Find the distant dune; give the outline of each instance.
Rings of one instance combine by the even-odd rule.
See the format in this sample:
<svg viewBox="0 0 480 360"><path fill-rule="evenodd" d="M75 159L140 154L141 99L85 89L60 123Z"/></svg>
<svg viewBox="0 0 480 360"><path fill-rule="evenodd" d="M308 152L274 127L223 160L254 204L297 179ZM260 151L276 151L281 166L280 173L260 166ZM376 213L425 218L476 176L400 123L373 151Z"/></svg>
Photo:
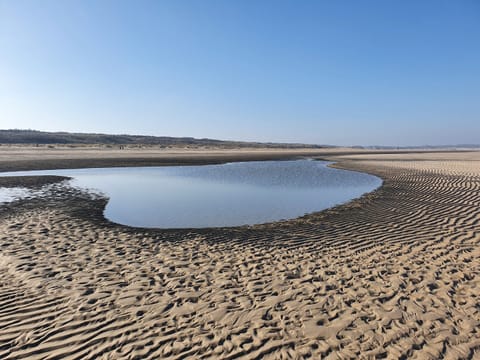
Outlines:
<svg viewBox="0 0 480 360"><path fill-rule="evenodd" d="M261 148L324 148L329 146L295 143L263 143L257 142L227 141L211 139L200 139L189 137L176 137L133 135L120 135L85 133L53 132L47 132L32 130L0 130L0 144L94 144L117 145L147 145L170 146L212 146L226 148L250 147Z"/></svg>

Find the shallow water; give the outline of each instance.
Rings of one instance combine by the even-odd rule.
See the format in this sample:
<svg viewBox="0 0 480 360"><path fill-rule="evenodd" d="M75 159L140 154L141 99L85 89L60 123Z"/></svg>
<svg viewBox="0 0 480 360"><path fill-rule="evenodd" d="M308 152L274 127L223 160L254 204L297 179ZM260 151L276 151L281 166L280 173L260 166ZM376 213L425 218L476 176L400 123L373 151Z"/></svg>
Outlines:
<svg viewBox="0 0 480 360"><path fill-rule="evenodd" d="M41 171L6 173L1 175L59 175L73 177L71 185L103 193L110 198L105 210L105 217L115 222L131 226L169 228L193 228L250 225L298 217L308 213L319 211L346 202L380 186L382 181L377 177L362 173L329 168L326 161L297 160L293 161L267 161L230 163L219 165L112 168ZM5 189L0 189L0 202L2 194Z"/></svg>
<svg viewBox="0 0 480 360"><path fill-rule="evenodd" d="M5 203L14 201L18 199L22 199L28 197L32 195L32 191L26 188L22 188L18 187L19 188L0 188L0 203Z"/></svg>

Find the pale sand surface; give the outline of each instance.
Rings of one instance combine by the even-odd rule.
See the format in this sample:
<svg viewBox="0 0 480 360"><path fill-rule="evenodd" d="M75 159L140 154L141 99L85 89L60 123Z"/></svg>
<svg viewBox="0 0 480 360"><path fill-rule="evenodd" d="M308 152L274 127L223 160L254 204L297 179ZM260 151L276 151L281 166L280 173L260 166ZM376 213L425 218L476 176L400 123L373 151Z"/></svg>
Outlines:
<svg viewBox="0 0 480 360"><path fill-rule="evenodd" d="M283 156L286 154L319 153L335 154L339 152L352 153L350 148L302 149L269 149L247 148L226 150L221 148L202 148L194 149L182 147L172 148L162 148L150 146L149 147L127 148L121 151L118 146L112 148L89 146L82 146L73 148L57 145L51 148L47 147L19 146L9 145L0 146L0 162L27 160L70 159L87 159L110 158L154 158L191 157L207 157L215 155L219 156L230 157L240 154L279 154Z"/></svg>
<svg viewBox="0 0 480 360"><path fill-rule="evenodd" d="M151 146L143 148L130 148L124 149L89 146L81 146L73 148L57 145L53 148L43 147L4 145L0 147L0 171L36 169L111 166L144 166L178 164L195 164L249 160L270 160L306 156L334 156L368 154L372 156L386 151L364 150L346 148L296 149L268 149L246 148L229 150L217 148L160 148ZM408 151L397 151L393 150L387 152L399 156L405 153L412 153ZM422 152L427 155L430 152Z"/></svg>
<svg viewBox="0 0 480 360"><path fill-rule="evenodd" d="M54 185L47 199L18 203L0 210L0 359L103 359L218 358L224 359L351 358L399 358L444 359L479 358L480 351L480 152L440 153L330 155L339 162L335 166L372 173L382 177L385 182L379 190L349 204L294 220L245 228L175 231L132 229L107 222L101 217L104 200Z"/></svg>
<svg viewBox="0 0 480 360"><path fill-rule="evenodd" d="M89 147L70 148L57 146L53 148L43 147L39 148L28 146L5 146L0 146L0 171L7 171L37 169L75 168L90 167L133 166L145 166L162 165L219 163L229 161L256 160L271 160L305 156L340 154L349 154L352 150L339 148L317 149L237 149L228 150L222 149L207 149L169 148L161 149L157 147L131 148L121 150L117 148Z"/></svg>

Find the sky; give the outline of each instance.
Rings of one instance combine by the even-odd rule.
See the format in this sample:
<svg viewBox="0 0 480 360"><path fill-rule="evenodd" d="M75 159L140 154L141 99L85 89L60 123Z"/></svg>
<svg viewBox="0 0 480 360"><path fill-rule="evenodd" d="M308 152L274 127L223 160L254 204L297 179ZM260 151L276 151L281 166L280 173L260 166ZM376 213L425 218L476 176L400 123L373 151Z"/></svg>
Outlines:
<svg viewBox="0 0 480 360"><path fill-rule="evenodd" d="M59 131L137 134L242 140L347 145L401 145L480 144L480 1L404 0L357 1L205 0L148 1L92 0L0 0L0 129L14 128Z"/></svg>

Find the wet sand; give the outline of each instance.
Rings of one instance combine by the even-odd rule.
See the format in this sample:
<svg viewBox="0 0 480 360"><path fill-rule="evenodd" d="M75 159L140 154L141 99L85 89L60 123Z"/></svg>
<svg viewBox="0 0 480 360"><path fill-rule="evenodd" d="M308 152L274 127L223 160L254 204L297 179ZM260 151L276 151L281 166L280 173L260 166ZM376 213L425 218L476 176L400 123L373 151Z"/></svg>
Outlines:
<svg viewBox="0 0 480 360"><path fill-rule="evenodd" d="M314 155L338 162L333 166L370 173L384 178L384 185L376 191L342 206L293 220L249 227L193 230L151 230L130 228L110 223L103 218L102 212L107 200L54 183L44 199L27 200L0 207L0 359L104 359L215 358L227 359L348 358L380 358L463 359L479 357L480 350L480 152L383 153L379 152L350 153L343 151L317 151ZM75 159L67 154L43 162L31 154L21 159L0 155L0 169L6 170L84 164L125 165L141 162L142 156L101 156ZM238 154L190 155L143 156L150 163L193 161L202 162L257 158L282 158L306 154Z"/></svg>

